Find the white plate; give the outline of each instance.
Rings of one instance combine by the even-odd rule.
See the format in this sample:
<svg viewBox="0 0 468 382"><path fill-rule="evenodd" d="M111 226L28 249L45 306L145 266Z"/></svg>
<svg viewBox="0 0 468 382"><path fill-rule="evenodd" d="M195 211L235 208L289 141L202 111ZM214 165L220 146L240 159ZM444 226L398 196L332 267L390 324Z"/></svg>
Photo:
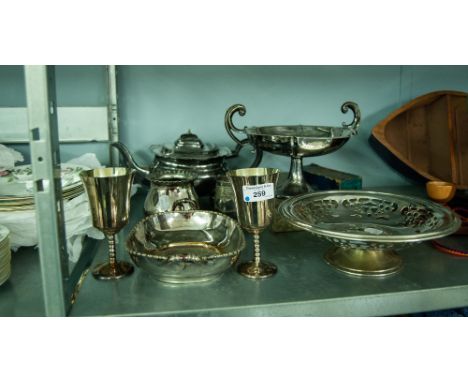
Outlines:
<svg viewBox="0 0 468 382"><path fill-rule="evenodd" d="M0 213L6 213L20 211L35 211L35 206L34 199L31 197L30 202L20 203L4 203L0 200ZM84 189L78 186L77 191L69 192L62 194L63 198L62 197L63 201L68 201L77 197L84 193Z"/></svg>
<svg viewBox="0 0 468 382"><path fill-rule="evenodd" d="M17 166L5 174L0 176L0 196L25 197L29 197L33 196L34 190L34 184L31 165L23 165L21 166ZM81 171L90 169L88 167L69 164L61 164L61 182L64 191L77 186L82 182L79 175Z"/></svg>

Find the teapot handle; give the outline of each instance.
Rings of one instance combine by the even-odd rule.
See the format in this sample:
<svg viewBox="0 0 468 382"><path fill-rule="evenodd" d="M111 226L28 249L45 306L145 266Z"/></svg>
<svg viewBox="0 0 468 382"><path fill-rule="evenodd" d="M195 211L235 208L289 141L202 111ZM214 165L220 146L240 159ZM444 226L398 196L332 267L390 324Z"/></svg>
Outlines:
<svg viewBox="0 0 468 382"><path fill-rule="evenodd" d="M173 211L184 211L186 210L184 206L185 203L189 204L191 209L194 210L200 209L199 208L199 206L197 202L191 199L187 198L182 198L184 199L179 199L173 202L172 212Z"/></svg>
<svg viewBox="0 0 468 382"><path fill-rule="evenodd" d="M228 108L225 115L225 127L228 134L237 144L235 149L230 157L237 157L239 153L243 146L249 143L249 139L245 138L241 140L234 135L234 131L241 132L245 134L245 128L243 129L237 128L233 123L232 119L234 114L239 113L239 115L244 116L246 113L246 109L244 105L240 104L235 104ZM257 167L260 163L262 159L263 155L263 151L255 146L256 156L253 162L249 167Z"/></svg>

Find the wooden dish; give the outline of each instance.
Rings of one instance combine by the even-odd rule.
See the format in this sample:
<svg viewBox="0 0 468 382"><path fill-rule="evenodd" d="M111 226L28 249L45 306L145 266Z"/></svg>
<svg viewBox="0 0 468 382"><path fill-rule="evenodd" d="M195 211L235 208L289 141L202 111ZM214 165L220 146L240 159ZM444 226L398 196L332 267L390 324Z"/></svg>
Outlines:
<svg viewBox="0 0 468 382"><path fill-rule="evenodd" d="M433 180L454 183L459 190L468 190L468 93L453 91L439 91L420 96L393 112L373 128L370 140L372 147L393 167L416 180L422 181Z"/></svg>

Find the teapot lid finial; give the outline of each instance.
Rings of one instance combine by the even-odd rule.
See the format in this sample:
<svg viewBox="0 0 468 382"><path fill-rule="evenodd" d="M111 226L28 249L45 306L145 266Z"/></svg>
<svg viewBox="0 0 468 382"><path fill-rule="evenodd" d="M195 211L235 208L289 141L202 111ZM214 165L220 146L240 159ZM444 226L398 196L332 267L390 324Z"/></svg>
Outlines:
<svg viewBox="0 0 468 382"><path fill-rule="evenodd" d="M190 128L187 133L183 134L176 140L175 145L175 152L197 152L201 151L205 147L203 143L197 135L192 133Z"/></svg>

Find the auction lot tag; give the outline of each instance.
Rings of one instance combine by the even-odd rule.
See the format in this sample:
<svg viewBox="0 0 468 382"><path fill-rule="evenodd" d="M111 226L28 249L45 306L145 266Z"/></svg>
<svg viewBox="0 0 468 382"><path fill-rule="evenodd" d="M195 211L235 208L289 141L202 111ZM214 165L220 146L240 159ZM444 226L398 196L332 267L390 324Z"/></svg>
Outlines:
<svg viewBox="0 0 468 382"><path fill-rule="evenodd" d="M264 183L266 184L252 185L246 185L242 187L243 193L243 198L245 202L255 202L267 200L274 198L274 183Z"/></svg>

